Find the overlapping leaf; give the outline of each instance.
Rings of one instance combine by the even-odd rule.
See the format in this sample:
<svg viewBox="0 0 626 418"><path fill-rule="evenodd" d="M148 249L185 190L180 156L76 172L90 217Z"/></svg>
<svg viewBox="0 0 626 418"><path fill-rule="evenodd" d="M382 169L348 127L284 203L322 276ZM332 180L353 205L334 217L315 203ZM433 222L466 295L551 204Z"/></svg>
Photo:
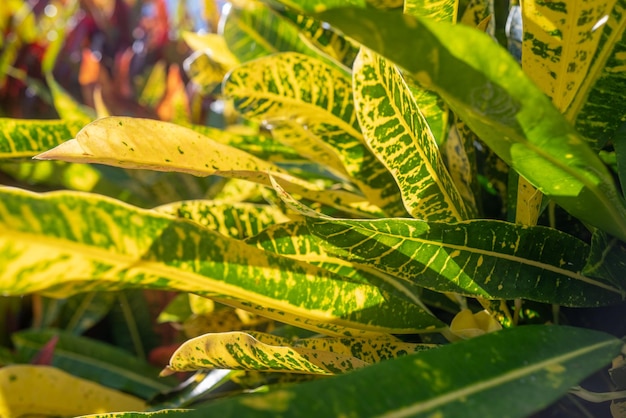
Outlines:
<svg viewBox="0 0 626 418"><path fill-rule="evenodd" d="M257 60L235 69L226 80L223 88L226 95L234 99L237 107L246 117L265 123L270 126L279 124L283 121L296 122L305 127L311 133L311 139L317 138L333 147L343 163L346 172L371 202L393 216L401 216L404 212L401 206L399 193L392 176L363 143L363 138L355 115L352 94L351 80L341 72L318 60L294 53L284 53Z"/></svg>
<svg viewBox="0 0 626 418"><path fill-rule="evenodd" d="M315 15L320 19L325 20L346 34L413 73L421 84L436 91L465 123L503 159L543 193L553 199L573 215L626 241L626 210L616 190L612 179L603 163L545 96L524 74L512 57L484 34L462 25L450 25L388 12L354 8L343 8Z"/></svg>
<svg viewBox="0 0 626 418"><path fill-rule="evenodd" d="M223 417L253 416L272 417L279 415L294 417L355 415L361 417L395 416L403 417L466 416L470 407L472 415L486 417L526 417L550 404L568 391L570 387L603 366L619 353L623 343L615 337L595 331L568 327L544 326L525 326L500 331L469 340L374 365L340 376L271 390L267 393L235 397L219 402L214 402L201 409L180 413L185 417L198 417L212 415ZM524 346L524 350L510 349Z"/></svg>
<svg viewBox="0 0 626 418"><path fill-rule="evenodd" d="M239 239L250 237L256 235L266 228L274 224L289 221L288 217L276 208L266 205L233 202L229 203L203 200L177 202L155 208L160 212L169 214L178 217L192 220L224 235Z"/></svg>
<svg viewBox="0 0 626 418"><path fill-rule="evenodd" d="M67 140L73 137L72 131L81 129L82 125L78 124L68 124L68 122L60 120L31 120L9 119L0 118L0 158L8 158L31 157L44 151L54 147Z"/></svg>
<svg viewBox="0 0 626 418"><path fill-rule="evenodd" d="M398 184L405 207L413 217L433 221L460 221L468 218L467 210L444 164L436 142L409 89L394 65L371 51L362 49L355 63L353 79L356 109L366 142L383 162Z"/></svg>
<svg viewBox="0 0 626 418"><path fill-rule="evenodd" d="M623 292L604 281L591 278L581 274L590 248L585 243L556 230L542 227L528 227L497 221L468 221L455 224L431 223L408 219L361 221L337 220L309 218L308 223L310 231L332 244L326 249L337 257L364 264L406 281L440 292L451 292L490 299L511 299L520 298L571 306L599 306L619 302L624 298Z"/></svg>
<svg viewBox="0 0 626 418"><path fill-rule="evenodd" d="M62 192L40 195L4 187L0 201L0 292L6 295L21 295L36 292L62 297L81 292L96 290L113 290L136 287L185 291L215 297L217 301L261 313L268 312L287 322L303 325L336 334L346 332L346 327L372 332L414 333L421 330L424 318L423 310L399 299L384 295L374 286L346 281L331 273L306 263L273 254L219 234L191 222L132 207L107 198L90 195Z"/></svg>
<svg viewBox="0 0 626 418"><path fill-rule="evenodd" d="M570 121L575 121L577 127L595 148L599 148L615 135L615 131L623 122L626 112L622 98L618 93L626 83L623 54L626 50L624 16L626 2L611 0L596 0L586 3L565 3L560 7L552 7L548 4L535 1L525 1L522 9L524 26L523 67L531 77L553 100L557 108L563 112Z"/></svg>
<svg viewBox="0 0 626 418"><path fill-rule="evenodd" d="M286 182L285 187L292 192L333 207L342 207L350 211L377 211L359 197L350 193L338 191L327 191L316 185L297 178L287 173L274 164L264 161L236 148L224 145L188 128L181 126L153 120L122 117L111 117L97 120L88 125L79 132L75 139L65 142L53 149L37 156L38 159L55 159L72 162L82 162L97 163L126 168L141 168L162 171L174 171L201 176L216 174L252 181L269 186L268 172L272 173Z"/></svg>
<svg viewBox="0 0 626 418"><path fill-rule="evenodd" d="M458 0L404 0L404 13L415 16L455 23L457 18Z"/></svg>

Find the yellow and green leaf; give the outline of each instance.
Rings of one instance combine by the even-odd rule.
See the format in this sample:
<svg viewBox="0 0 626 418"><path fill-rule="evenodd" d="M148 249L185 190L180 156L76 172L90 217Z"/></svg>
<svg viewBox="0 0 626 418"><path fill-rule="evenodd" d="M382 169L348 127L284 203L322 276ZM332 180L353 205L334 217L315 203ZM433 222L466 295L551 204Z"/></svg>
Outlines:
<svg viewBox="0 0 626 418"><path fill-rule="evenodd" d="M370 201L391 216L400 216L404 214L399 191L390 173L366 147L355 115L351 81L346 75L321 61L294 53L283 53L255 61L234 70L224 83L224 94L234 99L237 107L245 117L265 123L270 127L285 122L297 122L308 130L312 139L328 144L333 148L353 181Z"/></svg>
<svg viewBox="0 0 626 418"><path fill-rule="evenodd" d="M452 23L456 23L458 10L458 0L404 0L404 13L418 17L424 17L440 21L444 21Z"/></svg>
<svg viewBox="0 0 626 418"><path fill-rule="evenodd" d="M0 118L0 159L13 158L31 157L58 145L74 136L72 132L79 130L83 125L60 120L31 120Z"/></svg>
<svg viewBox="0 0 626 418"><path fill-rule="evenodd" d="M354 88L356 111L366 140L370 148L383 162L399 186L404 204L408 212L415 218L433 221L460 221L468 218L467 210L444 164L436 142L410 91L395 66L385 59L368 50L362 49L355 63L354 70Z"/></svg>
<svg viewBox="0 0 626 418"><path fill-rule="evenodd" d="M272 316L295 325L341 335L351 329L356 332L411 333L422 331L426 314L415 305L384 294L375 286L347 281L336 275L307 263L268 252L212 231L192 222L133 207L108 198L72 192L57 192L41 195L9 188L1 188L0 193L0 292L6 295L21 295L38 292L57 297L95 290L115 290L137 287L197 293L214 298L218 302Z"/></svg>

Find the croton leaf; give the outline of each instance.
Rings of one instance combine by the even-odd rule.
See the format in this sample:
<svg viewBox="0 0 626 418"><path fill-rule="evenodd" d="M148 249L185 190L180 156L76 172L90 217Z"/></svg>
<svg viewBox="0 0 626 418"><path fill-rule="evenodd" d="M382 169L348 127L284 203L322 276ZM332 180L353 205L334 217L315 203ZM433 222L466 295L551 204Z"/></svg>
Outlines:
<svg viewBox="0 0 626 418"><path fill-rule="evenodd" d="M223 88L225 94L235 100L235 105L244 116L271 126L294 121L306 127L311 139L323 142L334 148L338 158L342 160L345 170L369 200L392 216L400 216L404 214L398 189L390 173L366 147L355 115L351 79L343 73L319 60L295 53L282 53L256 60L234 70L225 81Z"/></svg>
<svg viewBox="0 0 626 418"><path fill-rule="evenodd" d="M462 120L505 161L542 192L554 200L573 215L626 241L626 209L616 189L611 175L596 154L552 104L549 99L523 72L515 60L488 36L475 29L460 25L452 25L385 11L354 8L341 8L317 14L317 18L326 21L365 46L377 52L411 72L422 85L436 91Z"/></svg>
<svg viewBox="0 0 626 418"><path fill-rule="evenodd" d="M456 22L458 10L458 0L408 0L404 0L404 13L415 16L453 23Z"/></svg>
<svg viewBox="0 0 626 418"><path fill-rule="evenodd" d="M294 417L325 416L341 416L378 417L383 416L406 417L466 416L471 409L471 415L486 417L526 417L550 404L587 376L602 367L621 351L623 341L604 333L578 328L550 326L523 326L504 330L377 364L342 375L286 387L277 388L266 393L239 396L212 403L195 411L180 413L185 417L217 416L224 417L252 416L259 417L274 417L278 415Z"/></svg>
<svg viewBox="0 0 626 418"><path fill-rule="evenodd" d="M530 227L498 221L480 220L449 224L403 219L387 219L360 221L309 218L307 222L310 230L331 245L324 248L334 256L367 265L408 282L441 292L451 292L488 299L526 299L569 306L597 306L611 304L623 300L623 292L605 281L588 277L582 273L590 249L587 244L559 231L544 227Z"/></svg>
<svg viewBox="0 0 626 418"><path fill-rule="evenodd" d="M268 252L212 231L195 223L127 205L109 198L73 192L56 192L42 195L3 187L0 191L0 267L0 293L7 295L21 295L36 292L58 297L94 290L114 290L137 287L192 292L208 296L228 305L249 310L306 328L333 334L369 332L380 333L411 333L423 331L423 323L431 323L431 316L411 303L383 294L375 286L351 282L310 264Z"/></svg>
<svg viewBox="0 0 626 418"><path fill-rule="evenodd" d="M355 105L365 140L394 177L400 189L404 204L408 212L415 218L434 221L459 221L469 218L464 204L445 166L436 142L409 89L394 64L366 49L362 49L354 65L353 74Z"/></svg>
<svg viewBox="0 0 626 418"><path fill-rule="evenodd" d="M0 118L0 159L8 158L31 157L44 151L56 146L73 137L72 131L78 131L82 126L82 124L70 123L66 121L58 120L31 120Z"/></svg>
<svg viewBox="0 0 626 418"><path fill-rule="evenodd" d="M98 163L125 168L141 168L162 171L174 171L201 176L215 174L232 177L269 185L268 172L286 182L285 187L293 193L297 193L309 199L351 211L377 211L360 197L348 192L324 190L319 186L294 177L279 167L238 149L221 143L185 127L160 121L146 119L123 117L110 117L97 120L84 127L77 135L75 139L65 142L53 149L40 154L35 158L44 160L53 159L74 162Z"/></svg>
<svg viewBox="0 0 626 418"><path fill-rule="evenodd" d="M146 405L142 400L106 387L91 381L75 377L54 367L37 365L11 365L0 368L0 417L15 417L29 415L41 415L72 416L110 412L132 410L141 411L146 409Z"/></svg>

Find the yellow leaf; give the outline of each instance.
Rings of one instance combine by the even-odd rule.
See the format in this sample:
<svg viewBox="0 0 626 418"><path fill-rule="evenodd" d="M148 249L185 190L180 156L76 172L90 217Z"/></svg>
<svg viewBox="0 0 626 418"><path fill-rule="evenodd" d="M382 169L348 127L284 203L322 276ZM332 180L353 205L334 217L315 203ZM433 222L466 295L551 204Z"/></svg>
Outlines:
<svg viewBox="0 0 626 418"><path fill-rule="evenodd" d="M11 365L0 369L0 417L7 418L39 414L43 415L70 416L119 411L143 411L146 407L145 403L137 398L71 375L54 367L37 365Z"/></svg>
<svg viewBox="0 0 626 418"><path fill-rule="evenodd" d="M468 339L499 330L503 327L485 310L480 311L476 313L472 313L469 309L464 309L457 314L451 322L450 329L453 335L461 339Z"/></svg>

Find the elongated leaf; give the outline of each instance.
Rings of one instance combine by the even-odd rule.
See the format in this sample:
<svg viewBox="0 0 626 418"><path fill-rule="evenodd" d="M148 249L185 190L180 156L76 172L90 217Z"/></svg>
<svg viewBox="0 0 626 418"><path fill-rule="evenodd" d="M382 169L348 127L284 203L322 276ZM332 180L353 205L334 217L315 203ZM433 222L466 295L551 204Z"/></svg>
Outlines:
<svg viewBox="0 0 626 418"><path fill-rule="evenodd" d="M187 341L174 353L166 370L170 372L195 370L203 368L289 372L326 375L339 373L366 366L368 364L352 356L333 353L329 351L312 350L300 347L292 347L289 340L267 334L251 334L240 332L226 332L228 333L208 334Z"/></svg>
<svg viewBox="0 0 626 418"><path fill-rule="evenodd" d="M269 186L268 173L273 172L276 176L286 179L291 185L284 186L294 193L298 193L307 198L334 206L345 206L348 211L371 210L370 206L357 196L344 192L325 191L320 187L288 174L277 166L257 158L243 151L220 143L182 126L146 119L119 117L111 117L94 121L79 132L75 139L65 142L53 149L37 156L37 159L55 159L72 162L84 162L105 164L125 168L141 168L162 171L174 171L201 176L216 174L252 181Z"/></svg>
<svg viewBox="0 0 626 418"><path fill-rule="evenodd" d="M524 68L534 81L552 98L554 103L579 130L595 148L601 148L606 141L614 136L626 114L626 106L622 97L617 93L625 86L626 74L624 67L625 35L624 1L606 0L595 0L587 3L565 3L560 7L552 7L548 4L536 1L525 1L522 9L524 26L523 61Z"/></svg>
<svg viewBox="0 0 626 418"><path fill-rule="evenodd" d="M271 126L280 124L283 120L289 122L295 121L304 126L310 132L312 139L316 137L333 147L351 178L372 203L378 206L393 216L401 216L404 212L400 202L400 196L392 177L386 169L366 147L354 111L350 78L322 62L297 53L284 53L257 60L235 69L224 83L224 93L235 100L236 107L248 118L262 122Z"/></svg>
<svg viewBox="0 0 626 418"><path fill-rule="evenodd" d="M444 164L436 142L425 119L421 114L407 86L395 66L387 60L368 50L362 49L355 63L353 79L356 111L366 140L369 146L383 162L398 184L406 210L415 218L434 221L459 221L469 218L465 206Z"/></svg>
<svg viewBox="0 0 626 418"><path fill-rule="evenodd" d="M147 406L139 399L113 390L87 380L81 379L55 368L47 366L23 365L13 365L0 368L0 417L15 417L27 415L46 415L71 416L129 410L143 411Z"/></svg>
<svg viewBox="0 0 626 418"><path fill-rule="evenodd" d="M367 4L367 0L276 0L280 3L292 9L307 13L314 13L345 6L365 7Z"/></svg>
<svg viewBox="0 0 626 418"><path fill-rule="evenodd" d="M462 25L450 25L388 12L351 8L343 8L315 15L371 49L390 59L414 74L425 87L435 90L464 122L504 160L536 187L578 218L626 240L626 210L616 190L611 177L603 163L545 96L524 74L512 57L485 34ZM422 57L438 57L429 60Z"/></svg>
<svg viewBox="0 0 626 418"><path fill-rule="evenodd" d="M543 227L528 227L497 221L470 221L454 224L430 223L409 219L362 221L334 220L308 218L308 226L311 231L332 245L326 249L335 256L367 265L399 278L439 292L451 292L491 299L511 299L520 298L571 306L599 306L622 301L623 292L603 281L590 278L582 274L589 247L584 243L556 230Z"/></svg>
<svg viewBox="0 0 626 418"><path fill-rule="evenodd" d="M59 120L30 120L10 119L0 118L0 158L9 158L30 157L56 146L65 141L72 138L72 131L80 129L82 125L68 124L68 122Z"/></svg>
<svg viewBox="0 0 626 418"><path fill-rule="evenodd" d="M2 187L0 203L0 292L6 295L39 292L62 297L81 292L96 290L113 290L138 287L192 292L213 297L229 305L272 315L295 325L322 330L326 333L360 332L358 330L373 332L411 333L419 331L424 320L424 313L413 305L385 295L373 286L348 282L326 271L306 263L273 254L221 235L191 222L132 207L107 198L84 194L59 192L41 195Z"/></svg>
<svg viewBox="0 0 626 418"><path fill-rule="evenodd" d="M444 157L451 177L471 217L475 217L478 212L478 203L476 198L480 193L480 187L478 181L478 174L474 142L479 140L474 134L462 121L456 119L448 132L446 140L444 144Z"/></svg>
<svg viewBox="0 0 626 418"><path fill-rule="evenodd" d="M183 413L185 417L207 416L234 417L240 416L271 417L279 415L294 417L322 416L399 417L467 416L469 410L472 415L487 417L526 417L543 408L564 394L570 387L607 363L619 352L623 343L614 337L595 331L567 327L525 326L505 330L378 364L344 375L274 390L264 394L246 395L212 403L205 408Z"/></svg>
<svg viewBox="0 0 626 418"><path fill-rule="evenodd" d="M178 202L156 208L160 212L191 220L220 233L234 238L243 239L257 234L269 226L281 222L285 222L290 219L275 207L245 203L228 203L198 200Z"/></svg>
<svg viewBox="0 0 626 418"><path fill-rule="evenodd" d="M198 33L186 31L182 33L183 40L195 51L201 51L205 53L214 61L221 64L226 68L231 69L240 63L238 59L233 55L228 46L224 37L219 35L210 33L200 34Z"/></svg>
<svg viewBox="0 0 626 418"><path fill-rule="evenodd" d="M51 365L79 377L99 382L111 388L122 390L145 399L149 399L160 392L170 389L176 385L176 379L163 379L158 377L159 371L154 367L121 349L98 341L55 330L27 331L13 333L12 340L21 358L28 361L36 355L42 347L54 337L58 337L52 357Z"/></svg>

